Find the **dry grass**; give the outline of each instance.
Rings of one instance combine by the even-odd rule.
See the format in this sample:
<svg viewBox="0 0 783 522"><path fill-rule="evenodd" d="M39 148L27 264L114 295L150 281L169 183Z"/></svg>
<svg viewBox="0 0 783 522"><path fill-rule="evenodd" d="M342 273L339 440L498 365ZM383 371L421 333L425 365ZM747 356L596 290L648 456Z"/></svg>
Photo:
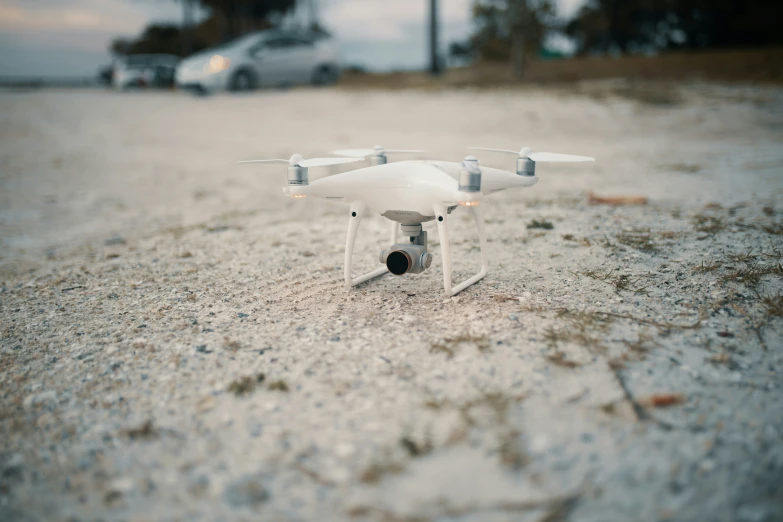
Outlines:
<svg viewBox="0 0 783 522"><path fill-rule="evenodd" d="M497 436L497 449L501 464L511 469L518 470L525 466L530 460L525 450L521 445L520 432L508 422L508 410L510 406L523 400L524 396L514 396L499 392L485 392L478 398L463 404L458 408L461 414L466 427L476 426L478 422L476 412L483 409L489 412L495 425L494 429Z"/></svg>
<svg viewBox="0 0 783 522"><path fill-rule="evenodd" d="M678 163L665 166L665 169L677 172L690 174L694 174L699 172L703 169L699 164L682 163Z"/></svg>
<svg viewBox="0 0 783 522"><path fill-rule="evenodd" d="M425 407L434 411L455 410L459 412L463 425L456 430L449 439L450 444L464 441L470 429L475 428L491 429L495 432L497 439L497 451L501 464L512 469L519 469L528 463L529 458L521 443L521 434L517 428L509 423L508 416L508 411L511 406L524 400L525 395L513 395L502 392L482 392L477 398L461 403L454 403L448 400L438 400L430 399L424 403Z"/></svg>
<svg viewBox="0 0 783 522"><path fill-rule="evenodd" d="M446 355L450 360L460 348L465 345L474 345L479 352L486 352L490 350L490 342L488 338L483 336L476 336L469 334L461 334L430 343L430 353L441 353Z"/></svg>
<svg viewBox="0 0 783 522"><path fill-rule="evenodd" d="M147 420L138 427L128 428L121 431L121 435L132 440L147 440L154 439L159 437L159 432L154 426L151 420Z"/></svg>
<svg viewBox="0 0 783 522"><path fill-rule="evenodd" d="M754 261L758 259L759 255L753 253L753 249L751 249L746 252L742 252L738 254L727 254L726 259L731 262L738 263L749 263Z"/></svg>
<svg viewBox="0 0 783 522"><path fill-rule="evenodd" d="M551 349L557 353L559 344L571 343L586 347L593 346L598 344L598 340L593 336L593 332L585 324L574 323L574 324L561 327L553 327L546 329L543 336L544 340ZM554 356L555 361L560 357ZM563 366L569 364L559 364ZM576 325L576 328L571 327Z"/></svg>
<svg viewBox="0 0 783 522"><path fill-rule="evenodd" d="M555 226L550 221L544 220L539 220L533 219L527 226L528 229L535 229L552 230Z"/></svg>
<svg viewBox="0 0 783 522"><path fill-rule="evenodd" d="M769 275L783 275L783 267L780 262L773 264L766 264L761 262L769 260L778 260L783 258L783 253L779 250L772 250L768 251L749 249L749 250L737 253L729 253L721 260L702 261L700 265L696 265L692 269L694 273L707 273L722 270L721 282L738 282L753 288L757 286L763 277Z"/></svg>
<svg viewBox="0 0 783 522"><path fill-rule="evenodd" d="M432 452L434 448L432 441L428 439L423 442L418 442L410 436L404 436L400 438L400 444L410 456L414 458L426 455Z"/></svg>
<svg viewBox="0 0 783 522"><path fill-rule="evenodd" d="M713 235L725 229L727 225L724 218L718 216L703 214L697 214L692 220L695 230L711 235Z"/></svg>
<svg viewBox="0 0 783 522"><path fill-rule="evenodd" d="M616 196L600 196L592 192L589 192L587 198L588 204L593 205L627 206L632 205L644 205L648 204L649 200L647 197L638 195Z"/></svg>
<svg viewBox="0 0 783 522"><path fill-rule="evenodd" d="M371 463L360 473L359 478L360 481L367 484L377 484L385 475L401 473L405 468L405 464L390 457L389 458L377 460Z"/></svg>
<svg viewBox="0 0 783 522"><path fill-rule="evenodd" d="M700 327L702 322L706 316L706 310L702 309L699 313L698 319L694 322L686 324L681 324L655 321L635 316L630 314L626 314L602 311L586 312L582 312L563 308L558 311L558 316L573 317L577 320L581 321L586 325L599 323L601 331L606 329L613 320L618 319L630 320L639 324L648 325L666 329L695 329Z"/></svg>
<svg viewBox="0 0 783 522"><path fill-rule="evenodd" d="M255 376L244 376L230 383L227 390L235 395L240 396L248 394L255 390L258 385L264 382L265 378L265 374L261 373Z"/></svg>
<svg viewBox="0 0 783 522"><path fill-rule="evenodd" d="M266 388L271 391L275 391L288 392L290 389L287 383L283 380L270 381Z"/></svg>
<svg viewBox="0 0 783 522"><path fill-rule="evenodd" d="M744 266L734 270L722 276L720 280L723 282L738 282L750 287L756 287L764 276L769 275L783 275L783 267L780 263L773 265L761 265L757 262L753 261Z"/></svg>
<svg viewBox="0 0 783 522"><path fill-rule="evenodd" d="M544 340L551 351L547 357L549 361L561 367L572 368L578 367L582 364L569 358L560 350L560 344L573 344L587 348L592 353L604 353L606 349L601 340L602 334L606 332L611 323L611 319L595 314L583 312L564 310L559 310L557 316L563 320L562 326L548 328L544 333Z"/></svg>
<svg viewBox="0 0 783 522"><path fill-rule="evenodd" d="M576 368L582 366L582 363L567 358L566 354L561 351L555 351L547 355L547 359L554 364L566 368ZM555 340L556 343L557 334L551 336L549 331L545 336L546 341Z"/></svg>
<svg viewBox="0 0 783 522"><path fill-rule="evenodd" d="M767 311L767 315L773 317L783 317L783 295L779 292L775 295L769 295L761 296L761 300Z"/></svg>
<svg viewBox="0 0 783 522"><path fill-rule="evenodd" d="M477 63L469 67L449 69L442 76L435 78L424 72L397 72L382 74L345 73L341 81L341 87L390 89L413 88L437 89L449 87L492 87L544 83L570 85L573 92L596 96L619 96L648 104L669 106L679 101L679 96L671 93L671 83L689 79L737 82L767 82L780 83L783 79L783 49L754 49L750 50L734 50L670 52L656 56L582 57L560 60L535 60L529 63L524 79L516 80L509 65L503 62ZM617 82L618 77L630 80Z"/></svg>
<svg viewBox="0 0 783 522"><path fill-rule="evenodd" d="M773 223L773 224L762 226L762 230L769 234L776 235L783 235L783 224L779 223Z"/></svg>
<svg viewBox="0 0 783 522"><path fill-rule="evenodd" d="M591 246L591 242L586 238L578 238L576 237L572 234L565 234L561 236L564 241L574 242L580 244L584 246Z"/></svg>
<svg viewBox="0 0 783 522"><path fill-rule="evenodd" d="M241 349L242 345L239 341L233 340L225 336L224 340L223 347L227 350L234 352L236 352Z"/></svg>
<svg viewBox="0 0 783 522"><path fill-rule="evenodd" d="M710 261L706 262L702 260L701 264L693 267L693 273L707 273L712 272L722 267L722 263L717 261Z"/></svg>
<svg viewBox="0 0 783 522"><path fill-rule="evenodd" d="M641 295L647 294L646 286L640 286L639 282L645 279L648 276L634 276L626 274L615 274L613 269L605 272L591 269L575 273L575 275L579 275L607 283L613 287L617 291L632 291L634 294Z"/></svg>
<svg viewBox="0 0 783 522"><path fill-rule="evenodd" d="M616 236L615 238L617 242L624 245L646 253L656 253L659 248L654 239L653 235L649 229L637 229L633 230L625 231Z"/></svg>
<svg viewBox="0 0 783 522"><path fill-rule="evenodd" d="M629 350L638 354L644 354L651 350L652 348L660 345L651 335L647 334L639 334L639 335L636 341L623 341Z"/></svg>

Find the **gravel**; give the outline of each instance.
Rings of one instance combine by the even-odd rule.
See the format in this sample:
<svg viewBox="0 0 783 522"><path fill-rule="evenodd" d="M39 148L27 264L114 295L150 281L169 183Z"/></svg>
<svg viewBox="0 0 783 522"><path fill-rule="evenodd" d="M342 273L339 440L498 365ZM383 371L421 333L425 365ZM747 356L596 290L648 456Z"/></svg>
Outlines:
<svg viewBox="0 0 783 522"><path fill-rule="evenodd" d="M86 90L44 90L0 95L0 520L461 520L696 520L769 522L783 518L783 343L781 241L783 217L783 90L691 84L678 87L678 102L664 107L624 98L554 89L411 92L304 90L196 98L174 93L125 94ZM493 195L485 201L491 273L453 299L443 296L436 231L429 230L435 263L424 275L380 278L347 291L341 282L347 208L332 202L284 198L285 169L235 164L249 158L322 155L335 148L374 146L428 149L434 158L460 159L471 145L595 155L595 165L540 165L541 182L533 188ZM451 219L457 280L476 271L479 261L470 220L458 210ZM374 268L388 232L387 222L375 215L361 224L355 270ZM590 190L602 196L646 196L647 205L589 205ZM507 157L482 154L484 165L513 168Z"/></svg>

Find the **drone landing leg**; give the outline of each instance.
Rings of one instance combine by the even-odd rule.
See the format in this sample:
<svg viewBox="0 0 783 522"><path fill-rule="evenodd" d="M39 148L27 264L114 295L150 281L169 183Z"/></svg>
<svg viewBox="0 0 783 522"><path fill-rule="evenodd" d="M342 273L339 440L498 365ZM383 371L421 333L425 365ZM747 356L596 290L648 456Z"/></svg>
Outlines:
<svg viewBox="0 0 783 522"><path fill-rule="evenodd" d="M486 232L483 217L478 207L471 207L471 211L477 226L480 246L481 264L481 270L477 274L456 286L452 287L452 275L450 255L450 247L447 223L447 209L442 206L435 206L435 210L441 246L441 252L444 281L444 286L446 295L453 296L486 276L488 269L488 260L486 252Z"/></svg>
<svg viewBox="0 0 783 522"><path fill-rule="evenodd" d="M354 279L352 276L352 260L355 241L359 225L364 212L364 204L354 203L351 207L351 213L349 219L349 224L346 245L344 274L346 287L352 287L384 274L388 272L387 266L383 267ZM391 236L395 239L397 230L396 226L396 222L393 222L394 228Z"/></svg>

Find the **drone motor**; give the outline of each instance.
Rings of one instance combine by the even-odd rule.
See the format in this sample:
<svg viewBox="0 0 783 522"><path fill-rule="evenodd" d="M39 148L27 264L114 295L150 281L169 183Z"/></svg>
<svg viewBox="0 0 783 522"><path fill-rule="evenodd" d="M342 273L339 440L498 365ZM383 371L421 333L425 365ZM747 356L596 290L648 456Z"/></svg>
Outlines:
<svg viewBox="0 0 783 522"><path fill-rule="evenodd" d="M536 162L531 159L527 157L518 157L516 163L516 173L521 176L535 176Z"/></svg>
<svg viewBox="0 0 783 522"><path fill-rule="evenodd" d="M385 151L382 146L376 145L374 148L374 154L369 157L371 165L375 166L379 165L383 165L388 163L388 159Z"/></svg>
<svg viewBox="0 0 783 522"><path fill-rule="evenodd" d="M294 185L305 186L309 184L308 179L308 168L297 165L292 165L288 167L288 185Z"/></svg>

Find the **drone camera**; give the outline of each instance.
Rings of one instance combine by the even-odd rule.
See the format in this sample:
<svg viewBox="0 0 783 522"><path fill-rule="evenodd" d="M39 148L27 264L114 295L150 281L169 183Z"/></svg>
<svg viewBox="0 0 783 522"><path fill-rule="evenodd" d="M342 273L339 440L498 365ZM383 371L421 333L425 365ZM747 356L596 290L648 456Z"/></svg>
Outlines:
<svg viewBox="0 0 783 522"><path fill-rule="evenodd" d="M406 273L421 273L431 265L432 259L432 255L428 253L426 244L427 236L426 232L421 231L421 226L418 224L415 236L410 236L411 243L401 243L393 245L380 253L380 261L385 264L390 272L395 275L402 275ZM403 225L403 233L406 233L407 226Z"/></svg>
<svg viewBox="0 0 783 522"><path fill-rule="evenodd" d="M413 261L409 253L404 250L397 250L389 253L386 258L386 265L390 272L395 275L402 275L408 272L413 267Z"/></svg>

